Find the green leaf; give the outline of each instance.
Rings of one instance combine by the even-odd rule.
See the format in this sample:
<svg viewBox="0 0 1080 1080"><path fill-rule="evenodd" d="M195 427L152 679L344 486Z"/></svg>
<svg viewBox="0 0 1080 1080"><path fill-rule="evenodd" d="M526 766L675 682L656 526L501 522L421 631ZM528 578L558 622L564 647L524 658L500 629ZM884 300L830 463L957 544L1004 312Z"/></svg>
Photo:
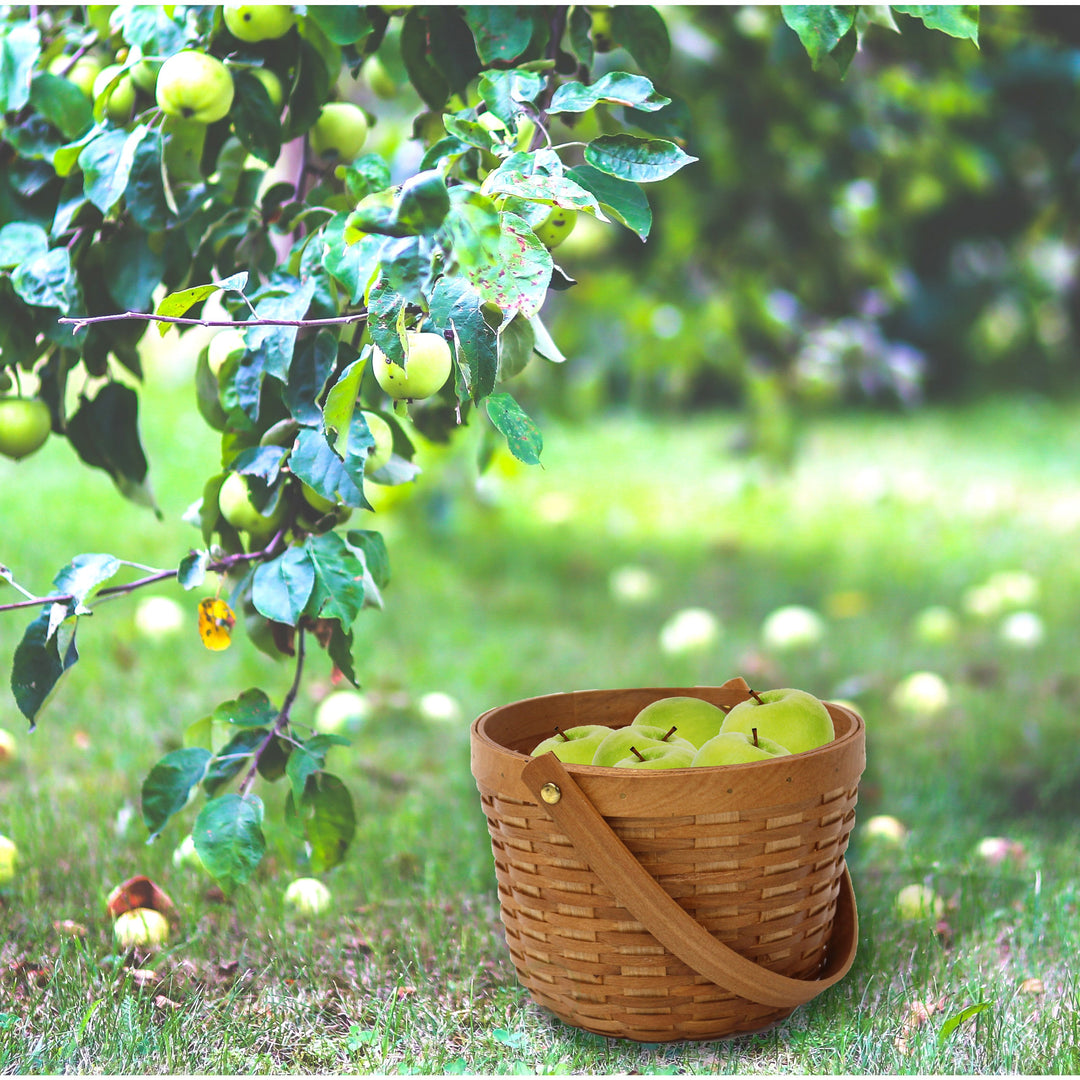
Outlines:
<svg viewBox="0 0 1080 1080"><path fill-rule="evenodd" d="M142 784L141 803L143 820L154 840L170 818L186 806L192 789L201 783L212 755L205 749L193 747L170 752L154 765Z"/></svg>
<svg viewBox="0 0 1080 1080"><path fill-rule="evenodd" d="M18 296L28 305L47 308L55 308L67 315L74 299L75 277L69 251L62 247L52 249L43 254L21 263L11 277L11 285Z"/></svg>
<svg viewBox="0 0 1080 1080"><path fill-rule="evenodd" d="M671 50L670 38L665 21L655 7L644 5L618 5L612 8L612 33L615 41L627 50L642 69L654 79L663 75L669 63Z"/></svg>
<svg viewBox="0 0 1080 1080"><path fill-rule="evenodd" d="M139 125L129 133L121 130L110 130L85 146L78 156L78 163L83 172L85 196L103 213L108 213L119 200L127 187L138 146L151 129L143 125Z"/></svg>
<svg viewBox="0 0 1080 1080"><path fill-rule="evenodd" d="M484 299L478 291L462 278L445 276L438 281L431 297L430 317L439 331L450 330L454 333L458 362L470 397L476 402L493 391L498 370L498 345L496 332L487 324L482 312Z"/></svg>
<svg viewBox="0 0 1080 1080"><path fill-rule="evenodd" d="M314 572L308 551L301 547L290 547L281 556L259 565L254 572L252 584L252 602L257 610L268 619L292 626L296 625L314 586Z"/></svg>
<svg viewBox="0 0 1080 1080"><path fill-rule="evenodd" d="M235 69L233 75L235 93L229 117L237 137L242 145L253 155L269 165L273 165L279 156L282 142L282 130L280 112L272 103L267 90L261 81L248 71Z"/></svg>
<svg viewBox="0 0 1080 1080"><path fill-rule="evenodd" d="M336 735L317 733L305 741L299 743L295 746L286 766L286 775L290 783L295 804L301 804L309 777L325 768L327 754L332 747L352 745L349 739Z"/></svg>
<svg viewBox="0 0 1080 1080"><path fill-rule="evenodd" d="M231 793L209 800L200 812L192 830L195 847L207 870L226 892L248 882L265 853L266 846L261 827L263 816L263 804L257 796Z"/></svg>
<svg viewBox="0 0 1080 1080"><path fill-rule="evenodd" d="M354 412L366 361L362 358L354 361L343 370L327 394L323 409L323 419L327 433L333 430L336 440L343 433L347 433Z"/></svg>
<svg viewBox="0 0 1080 1080"><path fill-rule="evenodd" d="M502 234L499 213L491 199L460 184L450 190L451 208L444 224L445 232L452 244L454 257L465 273L494 267L498 261Z"/></svg>
<svg viewBox="0 0 1080 1080"><path fill-rule="evenodd" d="M350 226L363 232L399 237L434 234L442 224L450 208L449 196L444 178L439 170L430 170L414 175L392 191L380 192L363 199L349 219Z"/></svg>
<svg viewBox="0 0 1080 1080"><path fill-rule="evenodd" d="M79 659L75 641L75 625L78 621L73 619L69 637L62 633L51 632L50 611L47 607L28 627L14 653L11 680L12 691L18 708L30 722L31 730L36 726L36 718L56 688L60 679Z"/></svg>
<svg viewBox="0 0 1080 1080"><path fill-rule="evenodd" d="M47 73L37 73L31 86L30 103L48 122L58 129L66 140L73 140L84 134L93 124L93 111L91 103L78 87L68 79Z"/></svg>
<svg viewBox="0 0 1080 1080"><path fill-rule="evenodd" d="M485 185L488 195L507 194L521 199L593 214L601 220L607 220L592 192L581 185L572 177L537 174L527 175L519 172L500 169L494 176L494 181Z"/></svg>
<svg viewBox="0 0 1080 1080"><path fill-rule="evenodd" d="M82 397L77 411L68 419L67 436L85 464L102 469L109 474L123 495L138 504L148 506L161 516L147 482L148 466L138 433L138 398L135 391L116 382L107 382L93 399Z"/></svg>
<svg viewBox="0 0 1080 1080"><path fill-rule="evenodd" d="M410 81L422 99L432 111L440 112L449 97L450 88L442 73L428 60L428 29L427 20L421 16L420 10L415 6L408 9L403 21L399 40L402 60Z"/></svg>
<svg viewBox="0 0 1080 1080"><path fill-rule="evenodd" d="M539 464L543 443L541 432L509 393L500 393L491 396L485 401L487 412L493 424L506 439L508 447L514 456L526 464Z"/></svg>
<svg viewBox="0 0 1080 1080"><path fill-rule="evenodd" d="M213 795L222 787L227 784L244 769L250 765L252 756L269 737L269 729L258 727L248 727L236 733L217 753L209 764L202 782L203 788L209 795Z"/></svg>
<svg viewBox="0 0 1080 1080"><path fill-rule="evenodd" d="M177 581L184 589L189 591L202 585L205 579L206 569L209 564L210 556L207 550L193 550L181 560L178 568Z"/></svg>
<svg viewBox="0 0 1080 1080"><path fill-rule="evenodd" d="M70 594L73 598L67 605L69 614L87 614L84 604L87 598L99 587L114 576L122 565L120 560L110 554L81 554L73 558L53 579L54 590L58 594Z"/></svg>
<svg viewBox="0 0 1080 1080"><path fill-rule="evenodd" d="M194 306L220 291L234 291L242 294L247 284L248 278L247 272L241 272L225 279L171 293L162 298L155 310L155 314L168 317L182 317ZM163 322L159 327L162 337L171 328L169 324Z"/></svg>
<svg viewBox="0 0 1080 1080"><path fill-rule="evenodd" d="M965 1008L944 1021L938 1035L938 1044L943 1044L955 1030L961 1024L973 1016L992 1008L993 1001L982 1001Z"/></svg>
<svg viewBox="0 0 1080 1080"><path fill-rule="evenodd" d="M489 112L508 124L523 109L523 105L534 102L545 86L545 80L539 73L517 70L503 71L492 70L481 73L477 89Z"/></svg>
<svg viewBox="0 0 1080 1080"><path fill-rule="evenodd" d="M285 403L292 417L300 423L321 426L322 418L317 402L321 398L338 358L338 341L333 332L323 327L313 336L302 338L298 341L290 367L289 380L284 389Z"/></svg>
<svg viewBox="0 0 1080 1080"><path fill-rule="evenodd" d="M516 315L500 327L498 333L498 377L500 381L513 377L524 369L530 360L534 350L535 336L530 321L520 315Z"/></svg>
<svg viewBox="0 0 1080 1080"><path fill-rule="evenodd" d="M561 84L553 96L549 109L550 113L584 113L599 103L629 106L646 112L654 112L669 104L671 99L657 92L649 78L620 72L610 72L589 86L574 81Z"/></svg>
<svg viewBox="0 0 1080 1080"><path fill-rule="evenodd" d="M8 269L16 267L25 262L31 262L47 255L49 248L48 234L40 225L27 222L12 222L0 228L0 269Z"/></svg>
<svg viewBox="0 0 1080 1080"><path fill-rule="evenodd" d="M349 226L350 212L340 211L323 228L321 240L323 245L322 266L343 286L350 298L350 303L359 304L379 265L379 256L383 241L380 235L364 235L358 242L349 238L358 231Z"/></svg>
<svg viewBox="0 0 1080 1080"><path fill-rule="evenodd" d="M355 833L355 813L351 796L347 788L338 777L320 770L312 773L307 778L302 799L297 800L291 790L286 805L286 818L294 821L295 825L302 825L304 835L310 847L310 864L312 873L323 873L341 862Z"/></svg>
<svg viewBox="0 0 1080 1080"><path fill-rule="evenodd" d="M486 66L496 62L509 62L514 60L527 49L533 34L532 10L528 7L505 5L467 5L462 8L463 16L473 35L480 60Z"/></svg>
<svg viewBox="0 0 1080 1080"><path fill-rule="evenodd" d="M317 4L307 7L308 18L314 20L325 36L333 43L340 46L354 45L358 52L362 52L367 38L374 30L374 26L362 7L352 5Z"/></svg>
<svg viewBox="0 0 1080 1080"><path fill-rule="evenodd" d="M108 291L121 310L138 311L149 311L152 306L154 289L159 285L165 269L166 262L164 253L151 248L147 234L138 229L126 229L105 243L103 249L105 261L112 271L108 283Z"/></svg>
<svg viewBox="0 0 1080 1080"><path fill-rule="evenodd" d="M342 457L335 451L322 431L304 427L299 433L289 463L292 473L322 497L333 502L341 501L349 506L370 508L363 494L362 483L356 483ZM367 447L374 446L374 440L368 436Z"/></svg>
<svg viewBox="0 0 1080 1080"><path fill-rule="evenodd" d="M31 79L34 66L40 53L40 33L32 22L15 22L7 27L0 41L0 114L21 110L30 101Z"/></svg>
<svg viewBox="0 0 1080 1080"><path fill-rule="evenodd" d="M797 33L811 60L812 66L816 71L824 60L837 46L854 25L857 6L811 5L781 5L783 21Z"/></svg>
<svg viewBox="0 0 1080 1080"><path fill-rule="evenodd" d="M927 28L941 31L952 37L970 40L978 46L979 10L978 5L930 5L924 6L894 5L892 10L921 19Z"/></svg>
<svg viewBox="0 0 1080 1080"><path fill-rule="evenodd" d="M363 559L366 571L377 589L384 589L390 582L389 558L385 540L380 533L370 530L349 530L346 534L346 540L350 548L360 554Z"/></svg>
<svg viewBox="0 0 1080 1080"><path fill-rule="evenodd" d="M698 161L696 157L688 156L676 143L660 139L644 139L624 134L610 136L601 136L587 145L584 152L586 162L601 171L621 179L638 183L659 181L667 178L686 165Z"/></svg>
<svg viewBox="0 0 1080 1080"><path fill-rule="evenodd" d="M551 254L538 239L526 221L518 216L504 212L499 216L501 228L498 263L491 267L464 268L465 275L485 300L495 303L505 312L520 311L527 318L537 313L544 302L553 267Z"/></svg>
<svg viewBox="0 0 1080 1080"><path fill-rule="evenodd" d="M305 546L309 549L316 576L314 588L305 612L315 618L339 619L343 627L350 627L362 609L365 601L363 583L364 566L337 532L330 531L321 535L306 537Z"/></svg>
<svg viewBox="0 0 1080 1080"><path fill-rule="evenodd" d="M644 241L651 230L652 215L647 196L637 184L619 178L586 164L572 167L568 173L579 185L593 194L605 212L636 234Z"/></svg>
<svg viewBox="0 0 1080 1080"><path fill-rule="evenodd" d="M245 691L238 697L219 704L212 714L212 719L220 722L242 727L257 727L271 725L276 721L279 712L264 692L256 687Z"/></svg>
<svg viewBox="0 0 1080 1080"><path fill-rule="evenodd" d="M594 49L590 33L592 25L592 19L587 6L580 4L574 4L570 10L568 33L569 41L574 53L587 69L592 67L594 58Z"/></svg>

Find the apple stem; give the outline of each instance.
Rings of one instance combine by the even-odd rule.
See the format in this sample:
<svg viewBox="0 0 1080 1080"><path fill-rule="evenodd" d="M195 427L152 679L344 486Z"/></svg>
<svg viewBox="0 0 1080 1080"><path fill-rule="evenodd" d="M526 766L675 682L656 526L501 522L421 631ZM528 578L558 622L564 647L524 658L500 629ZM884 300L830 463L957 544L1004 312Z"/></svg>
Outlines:
<svg viewBox="0 0 1080 1080"><path fill-rule="evenodd" d="M755 690L751 689L749 692L752 697L760 704L765 704L759 693Z"/></svg>
<svg viewBox="0 0 1080 1080"><path fill-rule="evenodd" d="M755 747L759 747L758 734L758 729L755 727L752 728L753 743Z"/></svg>
<svg viewBox="0 0 1080 1080"><path fill-rule="evenodd" d="M555 728L555 733L565 741L571 741L565 733L557 726Z"/></svg>
<svg viewBox="0 0 1080 1080"><path fill-rule="evenodd" d="M661 737L661 741L666 741L674 734L677 729L677 726L672 726L667 732L666 734Z"/></svg>
<svg viewBox="0 0 1080 1080"><path fill-rule="evenodd" d="M631 751L639 760L644 761L646 760L644 756L638 751L636 747L632 746L630 748Z"/></svg>

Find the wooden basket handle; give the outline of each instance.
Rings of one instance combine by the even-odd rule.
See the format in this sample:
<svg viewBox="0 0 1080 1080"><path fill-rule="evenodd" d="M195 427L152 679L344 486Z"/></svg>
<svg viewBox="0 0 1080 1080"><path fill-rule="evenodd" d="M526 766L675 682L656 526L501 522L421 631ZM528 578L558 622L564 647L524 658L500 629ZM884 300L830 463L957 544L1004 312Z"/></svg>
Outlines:
<svg viewBox="0 0 1080 1080"><path fill-rule="evenodd" d="M763 968L720 942L677 903L648 872L608 824L554 754L550 752L530 760L522 769L522 781L621 905L676 957L712 982L748 1000L767 1006L791 1008L804 1004L841 979L848 972L854 959L859 934L854 894L848 870L844 869L826 965L816 980L794 979Z"/></svg>

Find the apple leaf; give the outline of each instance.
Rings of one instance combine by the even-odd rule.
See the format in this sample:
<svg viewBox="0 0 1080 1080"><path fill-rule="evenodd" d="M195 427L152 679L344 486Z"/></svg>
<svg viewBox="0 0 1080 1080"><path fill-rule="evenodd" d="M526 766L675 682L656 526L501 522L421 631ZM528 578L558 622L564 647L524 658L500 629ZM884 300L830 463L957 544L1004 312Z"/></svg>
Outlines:
<svg viewBox="0 0 1080 1080"><path fill-rule="evenodd" d="M545 86L545 81L539 73L520 70L501 71L488 69L481 74L477 89L489 112L508 124L520 110L523 104L534 102Z"/></svg>
<svg viewBox="0 0 1080 1080"><path fill-rule="evenodd" d="M322 431L305 427L300 432L290 458L290 468L293 473L323 498L333 502L341 501L349 506L371 509L363 493L362 482L357 484L346 464L330 444ZM355 412L350 424L349 442L353 440L352 425L359 414ZM374 439L369 436L364 451L374 445ZM360 478L363 473L362 460L359 467ZM354 452L359 452L360 446L353 445Z"/></svg>
<svg viewBox="0 0 1080 1080"><path fill-rule="evenodd" d="M307 537L304 546L310 551L312 563L315 569L315 584L305 612L315 618L338 619L344 628L350 627L364 606L365 596L363 587L364 565L338 533L331 531L321 535Z"/></svg>
<svg viewBox="0 0 1080 1080"><path fill-rule="evenodd" d="M978 46L979 9L978 5L895 5L892 10L921 19L928 29L935 29L955 38L968 39Z"/></svg>
<svg viewBox="0 0 1080 1080"><path fill-rule="evenodd" d="M620 72L610 72L589 86L573 81L561 84L553 95L549 109L550 113L585 112L601 103L627 106L647 112L654 112L670 104L671 99L657 92L649 78Z"/></svg>
<svg viewBox="0 0 1080 1080"><path fill-rule="evenodd" d="M467 5L462 8L462 14L474 37L477 53L485 67L495 62L511 62L527 49L532 39L534 27L528 10L516 5Z"/></svg>
<svg viewBox="0 0 1080 1080"><path fill-rule="evenodd" d="M330 330L323 328L314 335L298 340L289 371L289 379L284 388L283 397L292 417L301 424L322 426L322 413L318 406L338 359L338 339Z"/></svg>
<svg viewBox="0 0 1080 1080"><path fill-rule="evenodd" d="M40 34L36 26L23 22L8 26L0 40L0 113L14 112L23 108L30 99L31 77L34 66L40 53Z"/></svg>
<svg viewBox="0 0 1080 1080"><path fill-rule="evenodd" d="M11 269L24 262L32 261L46 255L49 250L49 241L47 232L38 224L25 222L11 222L0 228L0 269Z"/></svg>
<svg viewBox="0 0 1080 1080"><path fill-rule="evenodd" d="M212 755L206 750L196 746L169 752L153 766L142 786L141 804L143 820L151 834L150 839L155 839L169 819L185 807L192 789L202 781Z"/></svg>
<svg viewBox="0 0 1080 1080"><path fill-rule="evenodd" d="M508 447L513 455L526 464L539 464L543 443L542 436L538 428L510 394L504 392L488 397L485 402L488 415L494 425L506 439Z"/></svg>
<svg viewBox="0 0 1080 1080"><path fill-rule="evenodd" d="M291 789L286 799L285 810L286 825L297 835L304 837L310 846L310 864L313 873L323 873L341 862L356 831L355 812L351 796L347 788L337 776L318 770L307 775L302 797L298 800Z"/></svg>
<svg viewBox="0 0 1080 1080"><path fill-rule="evenodd" d="M465 275L483 298L497 304L504 312L521 311L526 318L538 313L545 299L553 267L552 255L536 236L526 221L519 216L503 212L500 216L501 230L498 263L491 267L463 268Z"/></svg>
<svg viewBox="0 0 1080 1080"><path fill-rule="evenodd" d="M36 718L50 697L64 673L78 661L79 657L75 641L75 624L78 620L73 620L69 638L65 632L50 633L50 604L28 627L14 653L11 681L12 691L19 709L30 722L31 731L36 725Z"/></svg>
<svg viewBox="0 0 1080 1080"><path fill-rule="evenodd" d="M72 600L66 605L58 604L54 606L67 608L67 615L86 613L83 606L87 598L99 587L114 576L122 565L120 560L110 554L83 554L74 557L53 579L53 587L58 594L71 594Z"/></svg>
<svg viewBox="0 0 1080 1080"><path fill-rule="evenodd" d="M483 296L463 278L444 276L437 284L431 296L430 315L438 331L451 330L454 335L459 365L468 392L474 401L478 401L490 394L494 387L498 366L498 345L496 332L487 324L482 312Z"/></svg>
<svg viewBox="0 0 1080 1080"><path fill-rule="evenodd" d="M250 688L238 697L219 704L212 715L212 720L243 727L259 727L273 724L277 719L278 711L264 692L257 688Z"/></svg>
<svg viewBox="0 0 1080 1080"><path fill-rule="evenodd" d="M184 589L189 591L202 585L205 579L206 569L209 564L210 556L208 550L191 550L180 562L177 573L177 581Z"/></svg>
<svg viewBox="0 0 1080 1080"><path fill-rule="evenodd" d="M601 171L621 179L638 183L659 181L667 178L686 165L696 162L697 158L686 154L677 144L664 139L646 139L624 134L608 136L601 136L587 145L584 152L586 162Z"/></svg>
<svg viewBox="0 0 1080 1080"><path fill-rule="evenodd" d="M155 314L168 317L182 317L194 306L220 291L234 291L242 294L247 284L249 274L245 271L221 280L171 293L162 298L155 310ZM169 323L160 323L159 328L163 337L171 328Z"/></svg>
<svg viewBox="0 0 1080 1080"><path fill-rule="evenodd" d="M273 165L279 156L282 142L282 130L279 109L275 108L263 83L248 71L240 68L233 72L235 93L229 116L237 138L249 153L269 165Z"/></svg>
<svg viewBox="0 0 1080 1080"><path fill-rule="evenodd" d="M665 21L656 8L648 5L619 5L612 8L612 34L616 42L626 49L645 73L655 79L663 74L669 63L671 50L670 36Z"/></svg>
<svg viewBox="0 0 1080 1080"><path fill-rule="evenodd" d="M309 554L304 548L290 547L281 556L259 565L254 572L252 584L252 602L257 610L268 619L292 626L296 625L314 586L314 573Z"/></svg>
<svg viewBox="0 0 1080 1080"><path fill-rule="evenodd" d="M263 818L263 803L256 795L229 793L208 801L199 814L192 830L195 847L207 870L227 893L247 882L251 877L265 853L266 845L261 826Z"/></svg>
<svg viewBox="0 0 1080 1080"><path fill-rule="evenodd" d="M299 743L295 746L286 766L286 774L290 783L295 804L302 801L309 777L320 771L324 768L328 751L334 746L351 746L350 740L342 736L323 733L317 733L305 741Z"/></svg>
<svg viewBox="0 0 1080 1080"><path fill-rule="evenodd" d="M74 298L75 277L69 251L62 247L49 250L42 254L22 261L11 277L11 285L17 295L28 305L47 308L55 308L67 315Z"/></svg>
<svg viewBox="0 0 1080 1080"><path fill-rule="evenodd" d="M810 58L813 69L818 69L823 61L837 46L854 25L857 6L821 5L781 5L781 11L784 21L799 37Z"/></svg>
<svg viewBox="0 0 1080 1080"><path fill-rule="evenodd" d="M378 269L379 255L383 241L380 235L365 235L356 243L349 238L359 233L348 223L352 213L341 211L333 216L322 230L321 238L315 241L323 244L322 265L347 291L354 305L360 302L369 283Z"/></svg>
<svg viewBox="0 0 1080 1080"><path fill-rule="evenodd" d="M246 727L234 735L226 745L222 747L209 763L202 781L204 790L212 796L248 765L253 754L262 745L269 735L268 729L259 727Z"/></svg>
<svg viewBox="0 0 1080 1080"><path fill-rule="evenodd" d="M109 130L85 146L78 155L78 165L82 169L85 196L103 213L108 213L123 195L129 179L137 148L150 129L144 125L137 125L130 134L122 130Z"/></svg>

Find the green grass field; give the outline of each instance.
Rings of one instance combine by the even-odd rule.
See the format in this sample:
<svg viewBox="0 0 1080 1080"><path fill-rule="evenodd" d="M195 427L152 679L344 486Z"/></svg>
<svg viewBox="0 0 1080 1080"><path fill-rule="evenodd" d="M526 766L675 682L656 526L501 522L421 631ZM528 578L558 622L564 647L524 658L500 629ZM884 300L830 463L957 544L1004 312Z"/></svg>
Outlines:
<svg viewBox="0 0 1080 1080"><path fill-rule="evenodd" d="M615 416L587 431L547 424L543 470L502 463L476 488L468 433L459 452L435 461L413 497L372 519L388 536L394 577L383 609L361 617L357 666L375 708L337 762L360 811L357 839L347 861L326 877L336 900L331 915L305 923L283 911L282 889L306 867L282 820L282 785L264 786L270 852L251 887L226 903L205 877L173 868L170 853L196 814L192 807L151 846L139 815L139 785L153 763L218 702L256 684L280 700L293 674L246 644L209 654L194 631L195 596L164 586L190 613L190 629L157 643L136 634L133 597L103 605L79 627L81 658L31 736L5 688L0 723L19 738L20 761L0 775L0 827L21 849L21 874L0 895L0 1073L52 1073L1074 1073L1080 1070L1080 996L1069 966L1080 945L1080 845L1075 828L1080 780L1074 631L1080 598L1080 565L1068 557L1080 530L1080 408L1023 401L902 417L835 416L812 427L795 473L776 479L728 451L736 422L727 416L658 423ZM728 1041L648 1046L594 1036L560 1024L526 1000L502 945L490 848L468 762L468 721L484 709L525 696L578 688L717 683L739 673L756 686L792 685L853 702L868 721L868 760L849 857L861 914L860 952L850 976L770 1033ZM215 463L180 374L171 388L160 375L145 404L144 425L163 522L119 499L105 477L80 468L60 443L19 465L0 464L0 559L24 586L45 592L54 573L76 552L105 551L147 565L172 566L198 536L178 519ZM104 896L136 872L155 878L179 905L179 933L135 975L114 954ZM1025 648L1001 638L1005 610L979 616L964 609L969 590L1003 571L1026 571L1040 588L1020 605L1042 619L1043 641ZM686 606L708 607L723 624L717 644L695 656L666 656L656 644L662 623ZM827 624L821 643L789 653L762 643L761 622L777 606L809 604ZM895 686L915 671L937 672L951 691L948 706L931 717L915 715L893 702ZM910 881L928 881L947 902L943 926L898 920L892 898ZM951 608L959 622L953 641L927 645L913 635L912 619L930 604ZM634 604L613 594L612 573L629 565L647 570L658 589ZM861 827L872 814L895 814L910 830L901 846L870 842ZM979 839L993 834L1022 843L1026 858L992 866L975 854ZM294 716L309 723L330 671L318 653ZM0 657L6 673L28 614L0 614ZM418 705L433 690L453 696L461 719L434 721ZM65 919L82 926L85 937L57 928Z"/></svg>

